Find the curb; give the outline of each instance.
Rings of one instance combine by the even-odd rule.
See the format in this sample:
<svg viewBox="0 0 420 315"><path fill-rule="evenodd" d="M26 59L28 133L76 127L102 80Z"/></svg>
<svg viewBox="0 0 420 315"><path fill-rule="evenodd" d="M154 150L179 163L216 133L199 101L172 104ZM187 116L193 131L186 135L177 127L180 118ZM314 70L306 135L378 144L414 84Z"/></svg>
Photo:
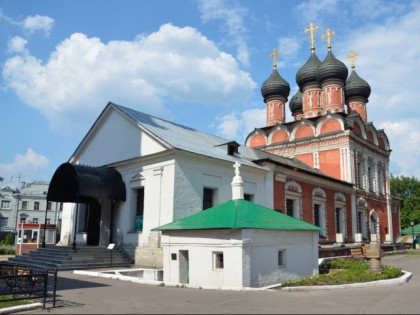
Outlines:
<svg viewBox="0 0 420 315"><path fill-rule="evenodd" d="M198 286L200 287L176 283L166 283L162 281L141 280L135 277L117 275L104 273L100 272L79 270L74 270L73 273L76 274L85 275L94 277L114 279L117 280L128 281L142 284L161 285L176 287L180 286L185 288L202 289L228 290L239 291L304 291L323 290L338 289L362 287L384 286L399 285L407 282L412 278L412 273L402 270L403 274L401 277L387 280L380 280L361 283L355 283L339 285L311 286L282 287L278 284L257 288L246 287L244 288L228 288L214 287Z"/></svg>
<svg viewBox="0 0 420 315"><path fill-rule="evenodd" d="M25 311L32 310L39 308L42 308L43 305L41 303L37 302L38 303L34 303L16 306L1 308L0 309L0 314L7 314Z"/></svg>
<svg viewBox="0 0 420 315"><path fill-rule="evenodd" d="M339 285L312 286L282 287L274 288L272 289L283 291L304 291L325 290L336 289L355 288L366 287L383 286L398 285L406 283L411 279L413 273L402 270L403 274L401 277L392 279L384 280L380 280L361 283L355 283Z"/></svg>

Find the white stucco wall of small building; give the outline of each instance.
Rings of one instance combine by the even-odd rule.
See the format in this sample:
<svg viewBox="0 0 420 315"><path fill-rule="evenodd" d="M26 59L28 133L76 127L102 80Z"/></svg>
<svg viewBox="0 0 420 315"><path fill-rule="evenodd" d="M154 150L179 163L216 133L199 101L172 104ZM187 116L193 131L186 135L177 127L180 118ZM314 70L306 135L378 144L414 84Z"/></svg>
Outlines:
<svg viewBox="0 0 420 315"><path fill-rule="evenodd" d="M252 229L234 230L223 230L171 231L164 231L162 239L163 251L164 282L173 283L180 283L180 267L179 252L187 250L189 254L189 280L188 284L195 287L229 289L252 287L262 287L280 283L284 281L318 274L318 231L285 231ZM224 269L214 270L214 252L223 252L224 258ZM278 266L278 250L283 250L285 254L285 266ZM172 260L172 254L176 254L178 259Z"/></svg>

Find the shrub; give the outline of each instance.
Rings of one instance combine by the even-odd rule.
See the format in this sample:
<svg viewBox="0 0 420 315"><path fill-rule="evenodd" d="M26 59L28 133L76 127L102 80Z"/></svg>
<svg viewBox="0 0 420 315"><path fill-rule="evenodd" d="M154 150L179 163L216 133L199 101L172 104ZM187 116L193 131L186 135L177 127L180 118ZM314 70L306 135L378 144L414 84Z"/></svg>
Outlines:
<svg viewBox="0 0 420 315"><path fill-rule="evenodd" d="M364 282L396 278L400 276L402 273L401 269L383 265L383 273L375 273L367 271L369 268L368 263L352 259L346 260L332 260L323 264L324 267L338 269L342 269L341 271L331 274L321 274L317 276L295 280L293 280L282 283L282 287L298 286L325 285L331 285Z"/></svg>
<svg viewBox="0 0 420 315"><path fill-rule="evenodd" d="M13 246L0 246L0 255L15 255L15 247Z"/></svg>

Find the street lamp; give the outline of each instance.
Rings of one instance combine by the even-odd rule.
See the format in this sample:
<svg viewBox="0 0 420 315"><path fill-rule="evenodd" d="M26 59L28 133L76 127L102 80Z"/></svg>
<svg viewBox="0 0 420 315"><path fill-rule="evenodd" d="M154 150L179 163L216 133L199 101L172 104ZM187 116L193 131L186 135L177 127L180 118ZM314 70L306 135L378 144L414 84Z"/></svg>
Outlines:
<svg viewBox="0 0 420 315"><path fill-rule="evenodd" d="M412 248L415 249L415 245L414 230L414 223L412 220L411 224L412 230L412 239L413 237L412 242Z"/></svg>

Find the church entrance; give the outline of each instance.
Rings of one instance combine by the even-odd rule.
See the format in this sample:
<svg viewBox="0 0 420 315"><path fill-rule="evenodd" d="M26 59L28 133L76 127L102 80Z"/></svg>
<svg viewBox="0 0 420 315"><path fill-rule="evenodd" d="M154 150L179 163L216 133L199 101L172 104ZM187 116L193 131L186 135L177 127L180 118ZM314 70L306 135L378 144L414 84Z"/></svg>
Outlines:
<svg viewBox="0 0 420 315"><path fill-rule="evenodd" d="M101 206L99 202L96 200L94 200L89 203L88 217L87 224L87 245L95 246L99 246L100 234L101 211Z"/></svg>

